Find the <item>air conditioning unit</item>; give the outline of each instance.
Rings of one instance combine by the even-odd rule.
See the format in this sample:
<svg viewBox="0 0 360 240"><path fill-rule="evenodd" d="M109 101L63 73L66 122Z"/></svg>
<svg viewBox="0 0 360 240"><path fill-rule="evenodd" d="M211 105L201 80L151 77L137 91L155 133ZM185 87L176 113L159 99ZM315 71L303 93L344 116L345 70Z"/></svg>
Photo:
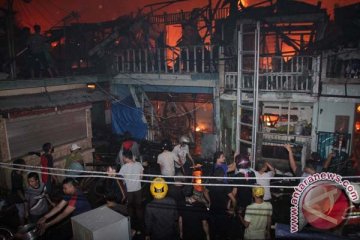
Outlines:
<svg viewBox="0 0 360 240"><path fill-rule="evenodd" d="M105 206L103 206L84 213L71 218L72 225L73 231L73 239L80 240L127 240L131 239L130 228L130 221L129 217L126 217L117 212L116 212Z"/></svg>

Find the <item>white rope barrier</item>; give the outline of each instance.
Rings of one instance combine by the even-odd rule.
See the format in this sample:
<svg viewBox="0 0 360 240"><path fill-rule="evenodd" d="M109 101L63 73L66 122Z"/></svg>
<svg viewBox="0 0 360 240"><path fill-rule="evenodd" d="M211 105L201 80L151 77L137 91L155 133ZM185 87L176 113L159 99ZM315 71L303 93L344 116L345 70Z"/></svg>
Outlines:
<svg viewBox="0 0 360 240"><path fill-rule="evenodd" d="M106 172L79 170L64 169L62 168L50 168L38 166L18 164L6 163L0 163L0 168L28 172L34 172L42 174L41 169L53 170L58 171L64 171L80 173L91 173L89 174L67 174L61 173L47 172L46 174L50 175L66 177L77 178L102 178L115 179L124 181L126 178L120 176L111 176ZM191 176L169 176L149 174L143 174L140 176L153 178L157 177L161 177L166 179L171 178L175 179L177 178L182 179L186 178L195 179L219 179L219 177L209 176L203 176L199 177ZM259 185L253 184L247 184L215 183L201 183L202 186L217 186L240 187L253 187ZM282 179L290 181L291 180L303 179L305 177L271 177L262 179ZM262 187L277 188L283 188L292 189L298 185L287 186L277 185L264 186ZM222 180L243 179L256 179L256 177L223 177ZM137 182L150 183L153 181L152 180L140 179L128 179L128 181L133 181ZM189 182L182 182L181 185L200 185L195 183ZM347 176L343 178L360 178L360 176ZM167 181L168 184L178 184L178 182L172 182ZM139 176L139 174L127 174L128 176L132 175ZM337 185L336 182L332 184ZM353 183L356 184L360 184L360 183ZM35 169L37 170L30 170Z"/></svg>

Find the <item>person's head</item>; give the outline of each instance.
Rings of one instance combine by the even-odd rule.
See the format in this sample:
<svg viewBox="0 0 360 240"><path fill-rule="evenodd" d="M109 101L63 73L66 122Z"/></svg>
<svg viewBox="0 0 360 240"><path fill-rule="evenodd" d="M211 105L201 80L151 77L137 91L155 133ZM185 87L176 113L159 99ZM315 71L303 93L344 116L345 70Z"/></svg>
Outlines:
<svg viewBox="0 0 360 240"><path fill-rule="evenodd" d="M82 148L77 144L75 143L71 145L70 148L70 152L75 152L80 150Z"/></svg>
<svg viewBox="0 0 360 240"><path fill-rule="evenodd" d="M108 166L107 169L107 174L110 176L116 176L117 172L119 172L120 168L120 166L118 165L116 166Z"/></svg>
<svg viewBox="0 0 360 240"><path fill-rule="evenodd" d="M19 159L14 160L13 162L14 166L13 167L17 169L22 169L25 167L21 166L16 166L19 165L24 165L26 164L24 160L24 159L19 158Z"/></svg>
<svg viewBox="0 0 360 240"><path fill-rule="evenodd" d="M41 28L40 25L37 24L33 26L34 32L36 33L40 33L41 32Z"/></svg>
<svg viewBox="0 0 360 240"><path fill-rule="evenodd" d="M45 143L44 143L42 147L42 149L45 153L49 153L53 151L52 144L49 142Z"/></svg>
<svg viewBox="0 0 360 240"><path fill-rule="evenodd" d="M264 187L260 186L256 186L252 188L252 194L255 199L257 198L262 199L263 199L265 192L265 191Z"/></svg>
<svg viewBox="0 0 360 240"><path fill-rule="evenodd" d="M239 154L235 156L235 161L237 169L246 169L250 167L250 161L248 157L248 155L244 154Z"/></svg>
<svg viewBox="0 0 360 240"><path fill-rule="evenodd" d="M218 151L214 153L214 155L213 160L214 164L220 164L225 162L225 156L223 152L222 151Z"/></svg>
<svg viewBox="0 0 360 240"><path fill-rule="evenodd" d="M123 153L123 157L125 162L128 162L133 160L133 154L131 150L124 150Z"/></svg>
<svg viewBox="0 0 360 240"><path fill-rule="evenodd" d="M170 140L166 139L162 141L162 150L165 151L165 150L168 151L172 151L172 142Z"/></svg>
<svg viewBox="0 0 360 240"><path fill-rule="evenodd" d="M63 192L67 195L71 195L75 193L77 188L78 183L77 182L74 178L65 178L63 181L62 185L63 187Z"/></svg>
<svg viewBox="0 0 360 240"><path fill-rule="evenodd" d="M189 144L190 142L190 138L184 135L180 137L179 141L181 145Z"/></svg>
<svg viewBox="0 0 360 240"><path fill-rule="evenodd" d="M266 162L264 161L261 161L257 162L256 166L256 170L260 172L265 172L267 169L268 168Z"/></svg>
<svg viewBox="0 0 360 240"><path fill-rule="evenodd" d="M38 173L34 172L30 172L27 176L28 185L35 189L39 188L40 184L39 180L39 176Z"/></svg>
<svg viewBox="0 0 360 240"><path fill-rule="evenodd" d="M168 186L164 179L159 177L154 179L153 180L150 185L150 191L152 195L155 199L162 199L166 197L168 190Z"/></svg>

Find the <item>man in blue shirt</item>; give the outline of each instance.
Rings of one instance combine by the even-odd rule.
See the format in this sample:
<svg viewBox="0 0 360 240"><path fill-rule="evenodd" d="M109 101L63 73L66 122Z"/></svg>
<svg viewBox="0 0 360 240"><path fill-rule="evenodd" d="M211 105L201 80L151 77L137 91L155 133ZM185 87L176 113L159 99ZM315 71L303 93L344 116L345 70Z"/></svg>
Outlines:
<svg viewBox="0 0 360 240"><path fill-rule="evenodd" d="M46 237L46 239L68 239L72 237L72 231L70 217L76 216L92 209L88 201L84 195L81 191L77 189L77 183L75 179L71 178L66 178L63 182L63 191L65 195L62 201L55 206L51 211L46 214L37 222L40 227L40 231L42 234L50 227L54 226L49 232Z"/></svg>

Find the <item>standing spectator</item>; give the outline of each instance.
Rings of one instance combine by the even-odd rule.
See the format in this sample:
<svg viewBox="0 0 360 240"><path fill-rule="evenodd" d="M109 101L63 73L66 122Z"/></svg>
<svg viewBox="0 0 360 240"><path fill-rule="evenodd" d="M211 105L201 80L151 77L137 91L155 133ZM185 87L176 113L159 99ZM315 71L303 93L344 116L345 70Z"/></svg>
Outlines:
<svg viewBox="0 0 360 240"><path fill-rule="evenodd" d="M162 144L162 148L163 152L162 153L158 155L157 162L160 166L161 175L166 176L174 176L175 174L175 162L179 163L178 162L178 159L176 155L172 152L172 144L170 140L163 140ZM172 177L171 180L170 179L166 179L167 181L172 181Z"/></svg>
<svg viewBox="0 0 360 240"><path fill-rule="evenodd" d="M54 150L51 143L48 142L48 143L43 144L42 148L44 152L41 156L40 158L41 162L41 175L42 181L46 186L48 193L51 194L52 190L52 183L53 181L56 182L56 180L55 176L51 175L48 174L51 173L51 172L49 168L53 168L53 158L52 154Z"/></svg>
<svg viewBox="0 0 360 240"><path fill-rule="evenodd" d="M269 163L265 161L261 161L263 162L259 162L257 168L259 170L255 171L256 180L257 184L263 186L265 190L264 199L264 201L271 201L271 197L270 184L270 178L274 176L276 172L275 173L275 168Z"/></svg>
<svg viewBox="0 0 360 240"><path fill-rule="evenodd" d="M182 237L183 229L182 220L183 212L185 208L186 202L185 200L187 195L186 192L187 187L192 187L188 185L186 186L183 184L185 181L181 172L180 172L175 175L177 177L175 178L174 179L174 184L169 185L168 193L168 197L169 197L175 200L177 208L178 214L178 221L180 240Z"/></svg>
<svg viewBox="0 0 360 240"><path fill-rule="evenodd" d="M226 177L228 176L228 172L232 172L235 171L236 167L235 161L228 165L226 164L225 157L224 153L222 151L218 151L214 153L214 159L213 157L214 166L214 170L215 172L216 168L221 168L224 172L224 177ZM229 181L226 179L224 179L224 182L226 183Z"/></svg>
<svg viewBox="0 0 360 240"><path fill-rule="evenodd" d="M63 191L65 195L61 201L49 212L42 217L38 222L40 233L43 234L48 229L50 230L45 234L45 239L60 240L66 240L71 239L72 235L72 227L70 217L78 215L92 209L87 199L82 192L78 189L78 185L76 180L72 178L66 178L63 182ZM50 229L48 228L53 227Z"/></svg>
<svg viewBox="0 0 360 240"><path fill-rule="evenodd" d="M155 178L152 182L150 186L150 191L154 198L151 202L147 204L145 214L146 240L166 240L177 239L177 229L176 225L178 218L178 213L176 208L176 204L175 200L171 198L166 196L168 191L168 187L164 179L160 178Z"/></svg>
<svg viewBox="0 0 360 240"><path fill-rule="evenodd" d="M194 202L186 204L182 214L183 224L183 233L181 237L184 240L191 240L195 239L200 240L210 240L209 219L209 213L204 203L195 200Z"/></svg>
<svg viewBox="0 0 360 240"><path fill-rule="evenodd" d="M188 161L187 163L187 159L188 157L191 162L192 166L195 166L194 161L190 153L188 143L189 145L190 141L189 137L185 136L181 136L179 140L179 144L175 146L172 152L178 157L178 161L175 164L176 170L179 171L184 171L183 174L186 175L190 175L190 166Z"/></svg>
<svg viewBox="0 0 360 240"><path fill-rule="evenodd" d="M26 199L24 195L24 187L23 177L21 169L24 167L20 166L16 166L14 165L15 171L14 169L11 173L12 197L12 202L14 202L16 206L18 214L19 222L20 225L23 225L25 222L25 218L27 218L27 212L25 209L25 205ZM25 165L25 161L22 159L17 159L15 160L14 160L13 164L20 165Z"/></svg>
<svg viewBox="0 0 360 240"><path fill-rule="evenodd" d="M40 25L34 25L34 34L30 36L30 37L27 44L30 52L31 58L31 74L33 79L35 76L35 72L38 77L41 77L41 70L42 68L47 70L50 77L53 77L53 74L48 64L46 56L45 51L48 51L48 45L44 36L41 35L41 29Z"/></svg>
<svg viewBox="0 0 360 240"><path fill-rule="evenodd" d="M254 172L250 167L250 160L249 160L247 155L243 154L240 154L235 157L235 160L237 168L237 174L233 177L237 177L236 178L233 182L234 184L239 185L247 185L251 186L256 184L255 174ZM240 186L236 188L236 193L238 206L238 210L243 213L248 205L252 203L252 192L251 187L245 186Z"/></svg>
<svg viewBox="0 0 360 240"><path fill-rule="evenodd" d="M289 157L290 167L296 177L306 177L312 175L316 173L316 170L314 166L314 162L311 158L307 160L303 169L299 168L296 163L295 160L292 148L290 144L285 144L284 146L287 150L289 154ZM320 171L324 170L328 170L329 167L333 158L335 157L335 153L331 152L330 152L326 160L323 165L322 170L320 167Z"/></svg>
<svg viewBox="0 0 360 240"><path fill-rule="evenodd" d="M142 200L141 185L141 181L144 169L142 165L134 160L133 155L131 151L124 150L123 155L124 164L120 169L119 173L124 179L126 187L127 192L128 206L128 212L130 217L132 230L140 234L143 229L143 213Z"/></svg>
<svg viewBox="0 0 360 240"><path fill-rule="evenodd" d="M210 197L210 210L211 224L210 226L212 234L212 239L226 239L228 236L228 227L230 224L230 219L229 215L234 215L234 210L236 206L236 200L232 192L234 188L224 185L222 186L208 186L209 193ZM218 184L224 184L224 172L222 168L217 168L214 173L214 176L218 178L212 181L213 183ZM230 199L231 205L230 209L228 209L228 203Z"/></svg>
<svg viewBox="0 0 360 240"><path fill-rule="evenodd" d="M237 174L233 177L237 178L233 180L233 184L240 185L249 185L247 186L239 186L233 189L233 193L237 200L237 209L239 217L244 217L246 207L252 203L252 193L251 186L255 185L256 183L255 175L254 171L250 167L250 161L247 154L243 153L235 156L235 160L237 168ZM239 230L242 237L245 230L243 226Z"/></svg>
<svg viewBox="0 0 360 240"><path fill-rule="evenodd" d="M246 207L245 217L240 216L240 220L245 227L245 232L244 239L270 239L270 233L272 210L272 204L263 200L265 190L262 186L257 186L252 189L252 193L254 198L254 203Z"/></svg>
<svg viewBox="0 0 360 240"><path fill-rule="evenodd" d="M120 150L116 159L116 163L121 166L122 166L126 163L124 163L123 154L124 151L131 151L133 156L133 160L135 161L139 161L140 159L139 145L138 144L135 140L133 140L130 132L126 131L124 134L124 139L121 145L121 146Z"/></svg>
<svg viewBox="0 0 360 240"><path fill-rule="evenodd" d="M28 185L28 187L25 192L25 198L27 202L27 210L29 214L29 222L34 223L36 223L44 214L48 212L49 207L49 203L52 203L49 198L47 194L46 187L42 182L40 182L38 173L34 172L30 172L27 177Z"/></svg>
<svg viewBox="0 0 360 240"><path fill-rule="evenodd" d="M65 159L65 169L85 171L83 158L80 151L81 149L79 145L75 143L70 146L70 155L68 155ZM82 173L83 172L71 171L66 171L66 174L71 176L76 175L81 175Z"/></svg>

